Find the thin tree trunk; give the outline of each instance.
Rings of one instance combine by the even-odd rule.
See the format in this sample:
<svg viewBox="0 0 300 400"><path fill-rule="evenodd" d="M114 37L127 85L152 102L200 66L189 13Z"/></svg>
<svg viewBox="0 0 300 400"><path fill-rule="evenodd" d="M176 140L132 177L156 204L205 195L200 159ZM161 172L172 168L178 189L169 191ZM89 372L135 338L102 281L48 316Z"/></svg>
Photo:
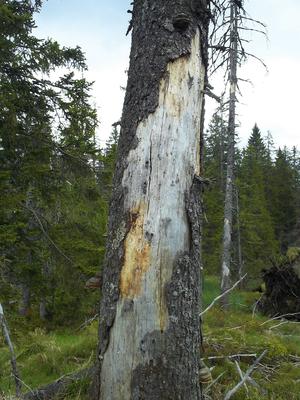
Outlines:
<svg viewBox="0 0 300 400"><path fill-rule="evenodd" d="M234 163L235 155L235 138L236 116L236 97L237 83L238 39L237 6L234 0L231 1L231 17L230 54L230 77L229 75L230 85L229 112L228 129L228 140L227 163L227 171L225 193L224 221L223 242L222 266L221 273L221 289L222 293L226 292L230 286L231 259L232 239L233 204ZM225 308L229 305L229 296L227 295L222 298L222 303Z"/></svg>
<svg viewBox="0 0 300 400"><path fill-rule="evenodd" d="M220 109L220 115L221 119L220 124L220 138L219 136L220 144L220 188L223 194L224 188L224 103L223 94L221 98Z"/></svg>
<svg viewBox="0 0 300 400"><path fill-rule="evenodd" d="M199 312L200 304L200 222L201 218L200 137L203 106L203 94L206 75L206 47L208 22L207 1L158 0L154 2L135 0L133 11L133 31L129 75L122 120L117 162L111 203L105 268L103 274L102 298L100 316L98 368L95 386L95 399L108 400L201 399L201 386L199 381L201 336Z"/></svg>
<svg viewBox="0 0 300 400"><path fill-rule="evenodd" d="M50 259L43 264L42 270L42 274L44 282L44 293L42 293L40 301L40 305L39 310L40 318L41 320L45 321L49 318L49 314L48 305L47 307L48 301L47 296L49 293L50 288L50 284L49 282L51 278L52 270L51 263Z"/></svg>
<svg viewBox="0 0 300 400"><path fill-rule="evenodd" d="M17 367L16 358L15 354L14 347L10 338L9 330L5 320L3 308L0 302L0 326L2 326L4 337L7 344L9 348L11 355L11 359L12 373L14 377L15 381L16 391L16 395L17 397L21 397L21 389L22 387L19 373Z"/></svg>
<svg viewBox="0 0 300 400"><path fill-rule="evenodd" d="M29 286L26 284L22 284L22 292L21 303L19 309L19 313L20 315L25 317L29 316L30 312L31 300L31 292Z"/></svg>
<svg viewBox="0 0 300 400"><path fill-rule="evenodd" d="M236 213L237 233L237 237L238 257L238 276L240 281L243 275L244 275L243 264L242 249L241 240L240 221L240 216L239 197L239 193L237 187L236 190ZM241 280L240 287L242 287L243 286L243 282Z"/></svg>

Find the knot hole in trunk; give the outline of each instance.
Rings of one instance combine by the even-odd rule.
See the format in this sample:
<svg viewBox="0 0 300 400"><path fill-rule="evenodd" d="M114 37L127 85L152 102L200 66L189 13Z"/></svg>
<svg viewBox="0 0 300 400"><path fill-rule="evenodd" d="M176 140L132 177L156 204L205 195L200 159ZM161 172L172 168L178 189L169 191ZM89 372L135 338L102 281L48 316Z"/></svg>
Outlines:
<svg viewBox="0 0 300 400"><path fill-rule="evenodd" d="M173 25L174 29L178 32L183 33L187 30L189 26L192 21L190 16L186 14L179 14L173 18Z"/></svg>

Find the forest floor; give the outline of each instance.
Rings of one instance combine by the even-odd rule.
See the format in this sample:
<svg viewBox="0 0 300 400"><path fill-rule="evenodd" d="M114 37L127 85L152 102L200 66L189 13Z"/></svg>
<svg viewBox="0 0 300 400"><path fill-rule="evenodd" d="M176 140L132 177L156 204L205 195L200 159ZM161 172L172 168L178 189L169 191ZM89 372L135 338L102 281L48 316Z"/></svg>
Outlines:
<svg viewBox="0 0 300 400"><path fill-rule="evenodd" d="M227 392L231 389L241 380L238 370L238 365L244 373L264 350L268 351L251 376L255 381L254 385L248 382L231 398L237 400L251 399L256 400L300 400L300 323L289 322L284 320L271 320L257 313L253 313L253 305L261 293L236 291L231 294L231 309L226 313L216 305L204 315L204 350L203 357L205 362L211 369L214 383L204 386L205 395L206 399L222 400ZM19 327L15 320L10 321L12 336L16 348L17 360L23 382L25 392L51 382L60 377L87 367L91 365L94 359L97 342L97 321L83 328L59 329L49 332L40 328L28 331ZM14 393L14 386L10 371L10 360L8 350L0 336L0 399L8 399L10 395ZM65 400L85 399L89 382L85 381L79 381L71 384L65 394L59 397ZM218 279L214 277L207 277L204 284L204 304L208 305L218 294Z"/></svg>

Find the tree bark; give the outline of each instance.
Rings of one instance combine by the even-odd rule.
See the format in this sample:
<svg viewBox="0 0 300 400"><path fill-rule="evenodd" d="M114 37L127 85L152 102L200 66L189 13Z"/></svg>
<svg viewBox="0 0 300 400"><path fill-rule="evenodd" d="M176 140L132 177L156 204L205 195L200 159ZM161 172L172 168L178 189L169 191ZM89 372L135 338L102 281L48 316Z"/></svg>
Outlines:
<svg viewBox="0 0 300 400"><path fill-rule="evenodd" d="M21 303L19 307L19 314L24 317L28 317L30 315L31 301L31 291L28 285L26 284L22 284L22 292Z"/></svg>
<svg viewBox="0 0 300 400"><path fill-rule="evenodd" d="M201 336L200 323L200 226L201 214L200 143L207 58L206 49L209 16L208 1L180 0L158 0L154 2L135 0L133 10L133 31L128 82L121 124L121 130L110 212L106 259L103 275L102 298L100 314L98 369L94 387L96 399L104 400L201 399L201 386L199 381Z"/></svg>
<svg viewBox="0 0 300 400"><path fill-rule="evenodd" d="M44 289L40 299L39 313L40 317L41 320L45 321L50 318L50 314L48 308L48 294L50 291L50 283L52 272L52 267L51 262L52 261L48 260L43 264L42 269L42 274L44 282ZM52 292L55 289L53 288Z"/></svg>
<svg viewBox="0 0 300 400"><path fill-rule="evenodd" d="M231 253L232 247L232 232L233 210L233 194L234 172L235 146L236 111L237 72L238 52L238 30L237 13L238 7L235 0L231 0L231 13L230 17L231 23L230 46L230 55L229 78L230 87L229 108L228 131L227 171L226 179L225 194L224 220L223 241L222 267L221 270L221 290L224 294L230 287ZM227 295L222 297L222 305L227 308L229 304L229 295Z"/></svg>
<svg viewBox="0 0 300 400"><path fill-rule="evenodd" d="M238 276L239 280L241 279L244 274L244 265L242 251L241 237L240 220L240 215L239 196L239 192L237 187L235 191L236 199L236 215L237 235L237 243L238 263ZM240 287L241 288L243 287L244 283L245 282L241 282Z"/></svg>

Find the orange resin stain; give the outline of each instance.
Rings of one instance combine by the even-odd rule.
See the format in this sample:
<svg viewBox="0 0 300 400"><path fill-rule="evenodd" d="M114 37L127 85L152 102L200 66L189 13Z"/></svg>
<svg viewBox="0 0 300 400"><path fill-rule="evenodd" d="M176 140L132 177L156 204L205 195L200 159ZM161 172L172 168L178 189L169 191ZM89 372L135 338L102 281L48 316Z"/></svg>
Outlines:
<svg viewBox="0 0 300 400"><path fill-rule="evenodd" d="M140 294L142 281L144 275L147 271L150 265L150 244L144 234L144 222L146 206L143 204L131 211L131 228L125 240L125 251L124 264L121 272L120 283L120 293L122 297L132 299L136 297Z"/></svg>

